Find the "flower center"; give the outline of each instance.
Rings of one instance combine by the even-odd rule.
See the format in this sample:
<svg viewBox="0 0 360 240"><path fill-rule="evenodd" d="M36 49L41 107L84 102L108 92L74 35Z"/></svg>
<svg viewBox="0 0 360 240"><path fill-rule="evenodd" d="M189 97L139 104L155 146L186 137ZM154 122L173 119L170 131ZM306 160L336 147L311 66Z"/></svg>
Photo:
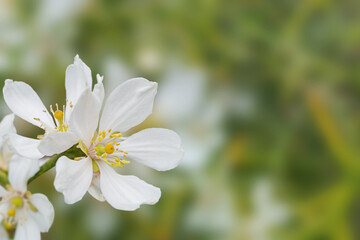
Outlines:
<svg viewBox="0 0 360 240"><path fill-rule="evenodd" d="M55 124L56 126L54 130L56 131L54 132L67 132L68 128L68 126L69 125L65 124L64 118L65 120L65 115L64 113L66 108L64 104L63 106L63 110L59 110L59 107L57 103L56 104L56 109L54 112L52 105L50 105L50 111L52 114L55 120ZM52 128L47 125L39 118L34 118L34 120L38 121L42 124L39 126L45 130L52 129ZM39 135L38 137L39 139L43 138L43 135ZM70 107L72 108L73 107L72 103L70 103ZM46 108L44 111L45 112L47 112Z"/></svg>
<svg viewBox="0 0 360 240"><path fill-rule="evenodd" d="M102 144L97 144L94 148L95 151L97 156L100 156L104 154L104 153L108 154L112 154L115 150L114 146L111 144L106 144L105 146Z"/></svg>
<svg viewBox="0 0 360 240"><path fill-rule="evenodd" d="M123 158L126 158L128 153L123 151L124 150L119 149L121 141L123 141L122 134L118 132L112 132L111 134L111 129L107 131L100 131L98 135L96 132L91 142L90 148L87 150L82 146L83 151L94 160L93 165L95 165L92 170L98 170L96 162L97 160L101 160L113 167L117 168L122 167L126 164L130 162Z"/></svg>
<svg viewBox="0 0 360 240"><path fill-rule="evenodd" d="M3 221L1 222L5 229L9 231L15 229L18 222L21 221L26 220L27 216L27 215L26 211L29 209L34 212L37 212L38 210L30 201L28 197L32 194L28 191L24 194L20 193L15 190L9 185L7 187L10 192L7 196L4 196L0 203L7 202L9 207L7 210L6 214L2 214L3 216ZM25 213L22 209L26 209Z"/></svg>

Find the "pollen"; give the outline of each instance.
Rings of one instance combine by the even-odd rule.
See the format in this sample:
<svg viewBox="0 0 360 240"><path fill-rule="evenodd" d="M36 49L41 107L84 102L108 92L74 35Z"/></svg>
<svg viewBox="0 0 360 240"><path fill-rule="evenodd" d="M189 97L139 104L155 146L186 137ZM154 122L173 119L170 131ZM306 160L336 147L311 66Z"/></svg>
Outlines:
<svg viewBox="0 0 360 240"><path fill-rule="evenodd" d="M13 223L6 220L3 222L4 227L8 230L11 230L15 228L15 225Z"/></svg>
<svg viewBox="0 0 360 240"><path fill-rule="evenodd" d="M58 110L57 109L54 113L54 117L58 120L62 120L64 115L63 112L64 111Z"/></svg>
<svg viewBox="0 0 360 240"><path fill-rule="evenodd" d="M101 160L110 166L115 168L124 167L125 164L131 162L120 158L126 157L128 153L121 150L119 146L122 140L122 134L119 132L112 132L112 128L107 130L103 130L95 133L93 138L91 144L90 150L94 161ZM95 167L95 171L97 170Z"/></svg>
<svg viewBox="0 0 360 240"><path fill-rule="evenodd" d="M10 208L7 213L8 216L10 217L14 217L16 212L16 209L14 208Z"/></svg>
<svg viewBox="0 0 360 240"><path fill-rule="evenodd" d="M105 147L105 152L108 154L112 154L115 150L113 145L111 144L107 144Z"/></svg>
<svg viewBox="0 0 360 240"><path fill-rule="evenodd" d="M122 137L122 134L120 133L114 133L110 135L110 138L118 138Z"/></svg>

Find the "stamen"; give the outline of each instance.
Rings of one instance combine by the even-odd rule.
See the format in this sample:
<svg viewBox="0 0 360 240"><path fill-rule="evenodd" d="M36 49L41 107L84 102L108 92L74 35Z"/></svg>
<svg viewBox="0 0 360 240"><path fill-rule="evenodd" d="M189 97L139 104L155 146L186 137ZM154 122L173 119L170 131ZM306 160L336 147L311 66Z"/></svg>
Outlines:
<svg viewBox="0 0 360 240"><path fill-rule="evenodd" d="M15 224L11 222L6 219L5 219L3 223L4 227L8 230L11 230L15 228Z"/></svg>
<svg viewBox="0 0 360 240"><path fill-rule="evenodd" d="M14 208L10 208L7 213L8 216L10 217L14 217L16 212L16 209Z"/></svg>
<svg viewBox="0 0 360 240"><path fill-rule="evenodd" d="M122 134L118 132L113 132L111 135L112 129L105 130L101 130L97 135L96 131L94 135L91 142L91 149L88 151L94 151L86 154L92 154L95 164L97 160L101 160L110 166L115 168L124 167L125 164L130 162L120 158L120 157L112 155L115 151L118 153L122 153L122 157L126 158L128 153L116 147L120 145L120 139L117 139L122 137ZM93 166L93 170L95 171L97 170Z"/></svg>
<svg viewBox="0 0 360 240"><path fill-rule="evenodd" d="M117 138L122 137L122 134L120 133L114 133L110 135L110 138Z"/></svg>
<svg viewBox="0 0 360 240"><path fill-rule="evenodd" d="M27 203L30 209L34 212L38 212L38 209L29 201L27 201Z"/></svg>

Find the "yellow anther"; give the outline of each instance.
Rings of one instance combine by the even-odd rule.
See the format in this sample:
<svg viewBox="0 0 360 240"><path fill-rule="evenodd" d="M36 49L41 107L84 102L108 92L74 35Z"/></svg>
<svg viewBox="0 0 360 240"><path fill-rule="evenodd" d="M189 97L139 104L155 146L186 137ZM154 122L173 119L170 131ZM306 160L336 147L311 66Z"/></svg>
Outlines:
<svg viewBox="0 0 360 240"><path fill-rule="evenodd" d="M57 120L62 121L64 115L62 111L61 110L57 110L54 112L54 116Z"/></svg>
<svg viewBox="0 0 360 240"><path fill-rule="evenodd" d="M116 164L112 163L111 162L111 166L114 166Z"/></svg>
<svg viewBox="0 0 360 240"><path fill-rule="evenodd" d="M114 151L115 150L113 145L111 144L107 144L105 147L105 152L108 154L112 154Z"/></svg>
<svg viewBox="0 0 360 240"><path fill-rule="evenodd" d="M123 157L127 157L126 153L125 155L124 153Z"/></svg>
<svg viewBox="0 0 360 240"><path fill-rule="evenodd" d="M123 159L122 160L121 162L125 164L126 164L131 162Z"/></svg>
<svg viewBox="0 0 360 240"><path fill-rule="evenodd" d="M122 137L122 134L120 133L113 133L115 134L111 134L110 137L111 138L117 138Z"/></svg>
<svg viewBox="0 0 360 240"><path fill-rule="evenodd" d="M119 163L120 161L118 157L117 159L116 157L115 162Z"/></svg>
<svg viewBox="0 0 360 240"><path fill-rule="evenodd" d="M11 202L11 204L17 208L19 208L23 206L23 201L21 197L17 196L15 197L13 197L10 202Z"/></svg>
<svg viewBox="0 0 360 240"><path fill-rule="evenodd" d="M11 230L15 228L15 225L12 223L6 220L4 220L3 223L4 226L7 230Z"/></svg>
<svg viewBox="0 0 360 240"><path fill-rule="evenodd" d="M104 139L106 135L106 133L103 129L101 132L100 130L99 136L103 137Z"/></svg>
<svg viewBox="0 0 360 240"><path fill-rule="evenodd" d="M14 208L10 208L7 213L8 216L10 217L14 217L16 212L16 209Z"/></svg>

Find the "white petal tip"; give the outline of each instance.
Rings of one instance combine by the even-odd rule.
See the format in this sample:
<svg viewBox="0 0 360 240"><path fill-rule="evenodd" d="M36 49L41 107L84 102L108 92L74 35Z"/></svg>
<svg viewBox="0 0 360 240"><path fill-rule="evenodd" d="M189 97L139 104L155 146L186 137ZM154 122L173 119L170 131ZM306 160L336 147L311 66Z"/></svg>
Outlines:
<svg viewBox="0 0 360 240"><path fill-rule="evenodd" d="M158 83L156 82L151 82L153 87L157 89L158 87Z"/></svg>
<svg viewBox="0 0 360 240"><path fill-rule="evenodd" d="M14 81L10 79L6 79L5 82L5 84L9 84L13 82Z"/></svg>
<svg viewBox="0 0 360 240"><path fill-rule="evenodd" d="M98 83L102 83L103 81L104 76L102 76L99 74L97 74L96 77L97 77L97 81Z"/></svg>

